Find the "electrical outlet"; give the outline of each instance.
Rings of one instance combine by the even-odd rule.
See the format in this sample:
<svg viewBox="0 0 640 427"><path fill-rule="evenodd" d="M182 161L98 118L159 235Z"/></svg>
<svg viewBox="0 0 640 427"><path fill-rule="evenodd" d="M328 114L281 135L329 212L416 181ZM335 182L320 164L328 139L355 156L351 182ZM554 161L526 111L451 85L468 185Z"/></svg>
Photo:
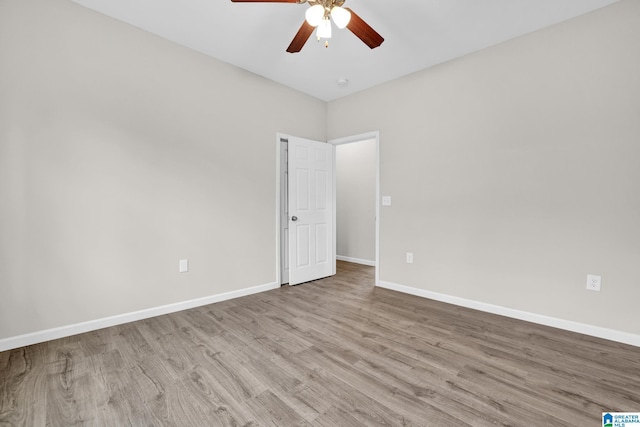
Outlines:
<svg viewBox="0 0 640 427"><path fill-rule="evenodd" d="M406 255L406 262L411 264L412 262L413 264L413 253L411 252L407 252Z"/></svg>
<svg viewBox="0 0 640 427"><path fill-rule="evenodd" d="M588 274L590 275L587 275L587 280L586 289L594 291L600 291L601 289L601 276L593 275Z"/></svg>
<svg viewBox="0 0 640 427"><path fill-rule="evenodd" d="M179 272L182 273L188 272L189 267L188 263L188 259L181 259L183 260L179 260Z"/></svg>

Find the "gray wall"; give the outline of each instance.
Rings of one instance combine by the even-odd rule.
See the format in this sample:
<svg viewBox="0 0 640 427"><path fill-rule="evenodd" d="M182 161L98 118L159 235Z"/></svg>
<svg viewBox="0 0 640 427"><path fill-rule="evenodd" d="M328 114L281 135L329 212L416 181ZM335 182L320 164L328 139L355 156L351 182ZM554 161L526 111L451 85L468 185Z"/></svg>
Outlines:
<svg viewBox="0 0 640 427"><path fill-rule="evenodd" d="M631 333L640 333L640 176L640 56L637 51L640 44L640 1L627 0L578 18L480 52L329 103L328 110L329 139L375 130L380 130L381 194L392 196L393 206L381 208L380 239L380 280L495 305ZM601 293L585 290L587 273L603 275ZM414 264L405 264L406 251L414 252ZM367 114L351 114L366 109Z"/></svg>
<svg viewBox="0 0 640 427"><path fill-rule="evenodd" d="M325 139L326 103L174 44L64 0L2 0L0 10L0 339L43 330L275 282L275 221L276 131L320 140ZM178 259L190 259L190 273L178 274Z"/></svg>
<svg viewBox="0 0 640 427"><path fill-rule="evenodd" d="M337 214L336 223L336 250L338 256L363 261L375 262L375 214L376 200L375 196L376 160L376 139L370 139L336 146L336 208Z"/></svg>

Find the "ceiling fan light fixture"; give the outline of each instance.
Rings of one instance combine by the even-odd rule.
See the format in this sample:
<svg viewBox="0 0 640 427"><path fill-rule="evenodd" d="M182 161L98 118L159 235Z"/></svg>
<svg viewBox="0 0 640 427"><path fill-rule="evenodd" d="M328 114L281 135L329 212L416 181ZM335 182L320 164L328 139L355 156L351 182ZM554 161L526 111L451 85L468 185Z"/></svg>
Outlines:
<svg viewBox="0 0 640 427"><path fill-rule="evenodd" d="M319 42L321 38L325 39L325 47L328 47L328 39L332 37L331 21L333 21L339 29L347 28L371 49L379 47L385 39L354 12L350 9L342 7L346 0L230 0L234 2L250 2L263 3L267 2L280 3L306 3L310 4L305 13L305 19L286 50L290 53L300 52L302 48L315 30Z"/></svg>
<svg viewBox="0 0 640 427"><path fill-rule="evenodd" d="M331 17L336 25L340 29L344 29L348 24L351 18L351 13L344 8L338 6L334 6L331 10Z"/></svg>
<svg viewBox="0 0 640 427"><path fill-rule="evenodd" d="M317 4L307 9L305 13L305 17L308 24L316 28L322 21L325 13L323 5Z"/></svg>
<svg viewBox="0 0 640 427"><path fill-rule="evenodd" d="M317 31L317 37L320 38L328 39L332 37L331 23L330 22L329 18L327 17L328 18L323 18L319 26L318 24Z"/></svg>

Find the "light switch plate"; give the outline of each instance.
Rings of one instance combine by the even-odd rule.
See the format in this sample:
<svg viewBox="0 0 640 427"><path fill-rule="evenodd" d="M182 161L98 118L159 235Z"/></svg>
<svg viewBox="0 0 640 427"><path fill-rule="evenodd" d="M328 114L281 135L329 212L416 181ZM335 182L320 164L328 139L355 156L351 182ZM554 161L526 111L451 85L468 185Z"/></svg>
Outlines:
<svg viewBox="0 0 640 427"><path fill-rule="evenodd" d="M391 196L383 196L382 199L382 205L385 206L391 206Z"/></svg>
<svg viewBox="0 0 640 427"><path fill-rule="evenodd" d="M188 259L183 259L179 261L179 272L182 273L188 272L189 265L188 264Z"/></svg>

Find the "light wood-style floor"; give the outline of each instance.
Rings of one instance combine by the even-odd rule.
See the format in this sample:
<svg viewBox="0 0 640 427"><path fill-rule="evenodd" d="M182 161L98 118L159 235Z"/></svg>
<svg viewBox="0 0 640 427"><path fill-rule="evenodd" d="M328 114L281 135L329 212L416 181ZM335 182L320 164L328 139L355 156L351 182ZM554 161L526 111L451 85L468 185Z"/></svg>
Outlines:
<svg viewBox="0 0 640 427"><path fill-rule="evenodd" d="M396 426L600 426L602 411L640 411L640 352L638 348L483 313L373 287L373 268L339 262L337 276L294 287L289 287L133 323L0 353L0 426L298 426L352 426L373 425Z"/></svg>

